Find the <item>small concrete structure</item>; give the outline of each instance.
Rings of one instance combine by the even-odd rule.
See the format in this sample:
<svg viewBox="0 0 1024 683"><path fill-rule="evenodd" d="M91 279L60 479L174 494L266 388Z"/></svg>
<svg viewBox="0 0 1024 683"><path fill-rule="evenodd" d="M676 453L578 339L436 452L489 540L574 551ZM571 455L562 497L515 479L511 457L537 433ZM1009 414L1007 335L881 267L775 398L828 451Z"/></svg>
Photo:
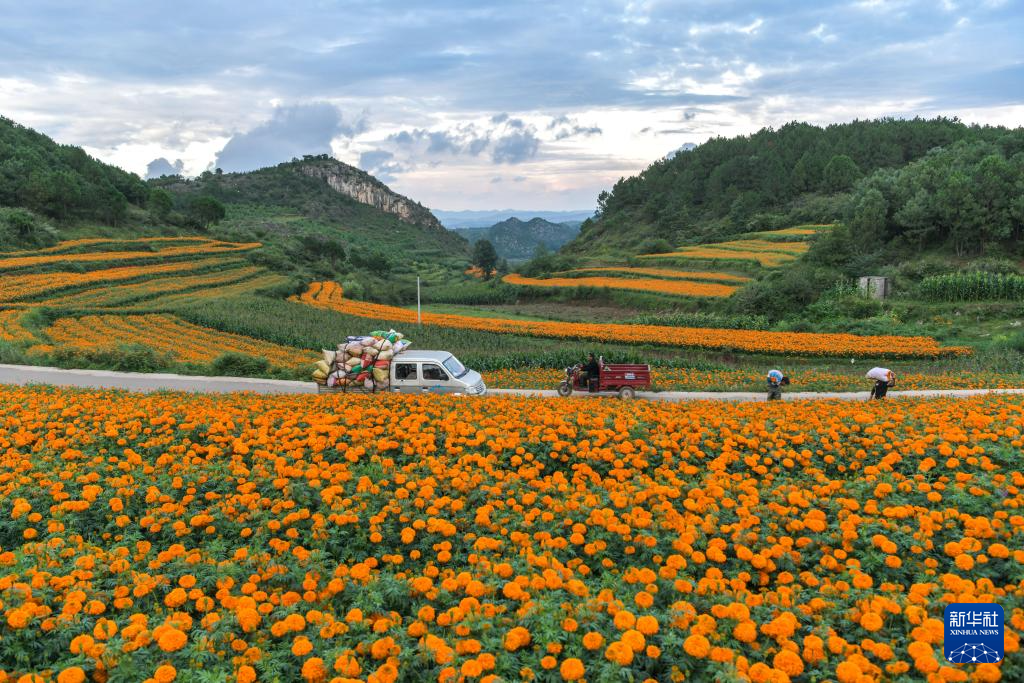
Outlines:
<svg viewBox="0 0 1024 683"><path fill-rule="evenodd" d="M881 276L865 276L859 278L859 286L860 290L870 297L882 300L889 296L891 292L890 278Z"/></svg>

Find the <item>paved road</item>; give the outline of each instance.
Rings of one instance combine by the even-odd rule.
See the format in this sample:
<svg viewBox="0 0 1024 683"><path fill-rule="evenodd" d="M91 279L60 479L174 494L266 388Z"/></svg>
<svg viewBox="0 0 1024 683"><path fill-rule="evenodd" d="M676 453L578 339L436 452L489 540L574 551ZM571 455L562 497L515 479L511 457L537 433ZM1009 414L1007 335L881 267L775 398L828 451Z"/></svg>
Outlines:
<svg viewBox="0 0 1024 683"><path fill-rule="evenodd" d="M71 370L56 368L0 364L0 384L44 384L93 388L115 388L136 391L174 390L207 393L225 393L247 391L265 394L293 394L316 393L316 388L312 382L263 379L118 372L98 370ZM765 401L765 392L674 392L639 392L638 398L676 402L696 400ZM933 397L937 396L962 397L994 393L1024 394L1024 388L1018 389L933 390L889 391L890 397ZM867 400L869 391L857 392L791 392L784 395L785 400L828 399ZM555 390L523 389L490 389L489 395L524 395L550 397L557 396ZM586 394L574 394L581 397L592 398Z"/></svg>

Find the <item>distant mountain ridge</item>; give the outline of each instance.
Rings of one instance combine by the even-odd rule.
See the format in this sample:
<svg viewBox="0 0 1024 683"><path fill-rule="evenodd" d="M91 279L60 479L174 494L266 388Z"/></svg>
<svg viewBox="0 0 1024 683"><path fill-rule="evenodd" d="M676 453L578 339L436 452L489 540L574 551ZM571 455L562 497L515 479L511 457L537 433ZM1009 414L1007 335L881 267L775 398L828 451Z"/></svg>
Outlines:
<svg viewBox="0 0 1024 683"><path fill-rule="evenodd" d="M578 235L581 223L577 221L554 223L537 216L526 222L514 217L485 228L470 228L453 230L472 243L482 239L487 239L493 244L499 257L512 261L526 260L532 257L538 246L542 244L551 251L555 251Z"/></svg>
<svg viewBox="0 0 1024 683"><path fill-rule="evenodd" d="M513 209L491 210L465 210L449 211L434 209L433 213L446 228L453 230L467 228L486 228L510 218L517 218L524 221L534 218L541 218L552 223L575 222L581 222L593 216L595 210L591 209L546 211L542 210L517 210Z"/></svg>

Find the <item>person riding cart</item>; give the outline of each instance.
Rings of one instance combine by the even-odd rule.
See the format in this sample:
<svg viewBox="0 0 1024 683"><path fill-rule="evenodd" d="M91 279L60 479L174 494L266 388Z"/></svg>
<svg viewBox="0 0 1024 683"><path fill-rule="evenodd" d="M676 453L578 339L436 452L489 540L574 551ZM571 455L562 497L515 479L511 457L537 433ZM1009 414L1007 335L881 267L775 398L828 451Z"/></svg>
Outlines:
<svg viewBox="0 0 1024 683"><path fill-rule="evenodd" d="M580 374L580 382L585 383L591 393L596 392L600 375L600 365L593 353L590 353L585 364L581 367Z"/></svg>

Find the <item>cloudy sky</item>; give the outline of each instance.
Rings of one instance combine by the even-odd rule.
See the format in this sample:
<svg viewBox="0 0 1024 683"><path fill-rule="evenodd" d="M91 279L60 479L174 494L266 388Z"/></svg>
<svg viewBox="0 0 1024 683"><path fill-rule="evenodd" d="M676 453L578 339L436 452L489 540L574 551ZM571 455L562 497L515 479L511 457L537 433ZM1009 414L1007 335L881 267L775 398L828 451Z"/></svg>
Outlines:
<svg viewBox="0 0 1024 683"><path fill-rule="evenodd" d="M1024 122L1024 14L1021 0L898 0L747 2L725 0L620 2L602 0L375 2L225 0L162 2L0 0L0 113L132 171L196 174L210 167L244 171L308 153L329 153L372 172L399 191L437 209L590 209L599 191L687 143L746 133L796 119L824 123L882 116L955 115L964 120L1018 126Z"/></svg>

